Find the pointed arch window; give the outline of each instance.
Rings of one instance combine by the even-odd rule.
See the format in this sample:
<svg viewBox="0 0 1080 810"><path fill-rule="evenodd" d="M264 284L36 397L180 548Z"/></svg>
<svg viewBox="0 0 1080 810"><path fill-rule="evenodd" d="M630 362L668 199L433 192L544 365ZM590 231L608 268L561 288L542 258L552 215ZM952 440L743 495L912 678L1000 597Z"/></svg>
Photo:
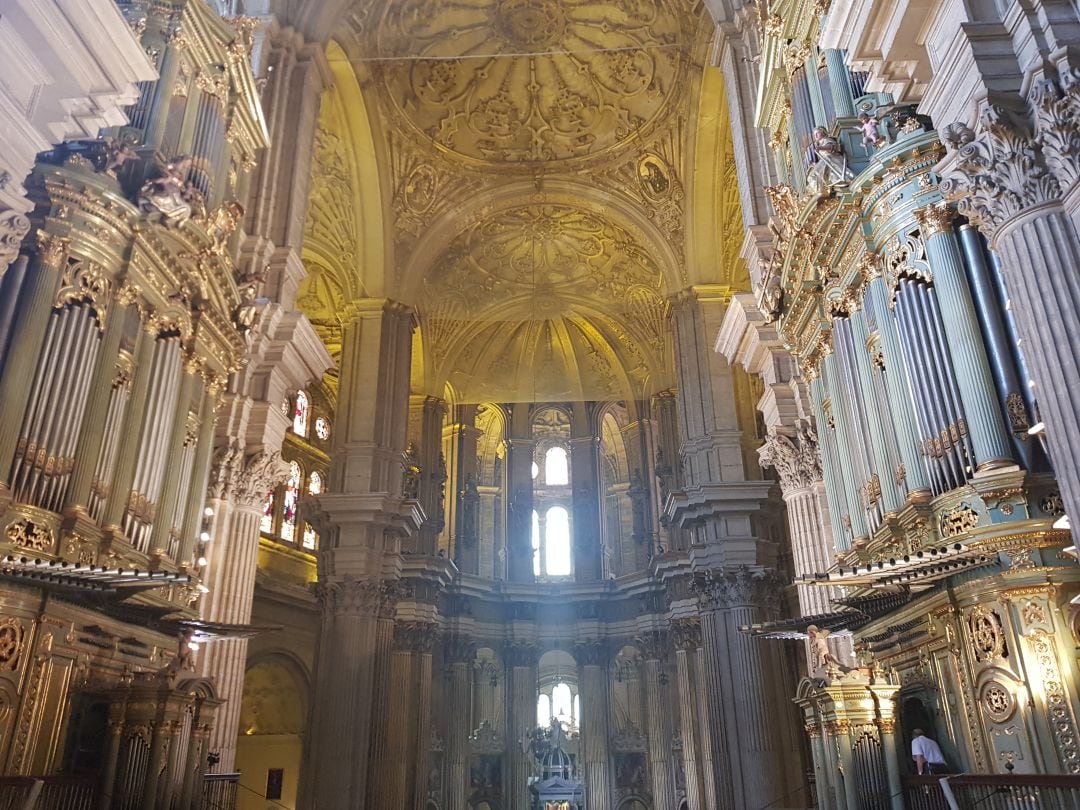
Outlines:
<svg viewBox="0 0 1080 810"><path fill-rule="evenodd" d="M293 412L293 431L298 435L306 438L308 434L310 414L310 401L307 393L303 390L299 390L295 396Z"/></svg>
<svg viewBox="0 0 1080 810"><path fill-rule="evenodd" d="M560 446L553 446L547 450L545 456L544 475L546 486L563 486L569 484L569 467L566 449Z"/></svg>
<svg viewBox="0 0 1080 810"><path fill-rule="evenodd" d="M284 488L282 502L282 511L281 538L287 542L293 542L296 536L298 499L303 473L299 463L294 461L290 465L290 472Z"/></svg>

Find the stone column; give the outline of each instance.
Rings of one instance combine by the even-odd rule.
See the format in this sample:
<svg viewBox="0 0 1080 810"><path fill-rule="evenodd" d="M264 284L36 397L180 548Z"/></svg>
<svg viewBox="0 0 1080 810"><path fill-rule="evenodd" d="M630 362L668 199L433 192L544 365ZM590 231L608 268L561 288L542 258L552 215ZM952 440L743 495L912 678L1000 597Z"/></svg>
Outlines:
<svg viewBox="0 0 1080 810"><path fill-rule="evenodd" d="M390 728L399 721L398 708L390 701L393 687L392 656L396 626L397 598L401 590L400 583L386 586L379 603L376 624L375 644L372 657L374 670L372 725L367 771L367 796L373 808L389 807L389 797L393 778L392 769L387 766L389 760Z"/></svg>
<svg viewBox="0 0 1080 810"><path fill-rule="evenodd" d="M916 210L936 293L941 310L942 321L962 402L968 430L976 457L976 471L1014 465L1010 442L996 394L996 389L979 325L978 317L967 281L957 237L952 229L953 213L947 205L939 204Z"/></svg>
<svg viewBox="0 0 1080 810"><path fill-rule="evenodd" d="M418 460L422 471L419 483L419 500L427 518L421 528L417 548L419 553L431 556L436 554L439 544L439 537L445 526L444 512L447 477L446 462L442 449L443 422L447 412L447 405L444 400L429 396L424 398L421 411L420 440L418 450Z"/></svg>
<svg viewBox="0 0 1080 810"><path fill-rule="evenodd" d="M703 771L703 744L707 738L701 734L702 712L698 697L698 685L697 658L701 642L701 630L699 621L694 618L684 618L673 621L672 630L675 646L677 685L680 713L682 745L686 795L688 810L713 810L715 803L706 803Z"/></svg>
<svg viewBox="0 0 1080 810"><path fill-rule="evenodd" d="M200 616L207 621L232 624L250 623L256 573L260 522L267 492L285 479L289 470L277 453L257 453L246 457L238 448L227 449L219 454L213 473L208 503L215 513L208 529L211 539L207 545L208 565L202 576L208 591L200 600ZM222 757L219 766L223 773L233 771L246 664L247 639L219 639L207 644L199 659L200 675L213 679L219 696L225 703L220 707L209 746Z"/></svg>
<svg viewBox="0 0 1080 810"><path fill-rule="evenodd" d="M716 668L710 685L710 719L719 720L713 731L714 750L726 749L716 770L727 770L730 775L730 787L725 778L719 787L730 792L731 801L719 790L719 807L759 807L781 802L788 790L783 734L785 723L776 713L783 710L776 702L774 679L781 666L776 650L739 631L739 627L760 621L780 603L780 579L773 571L740 569L707 572L700 585L703 639L707 666Z"/></svg>
<svg viewBox="0 0 1080 810"><path fill-rule="evenodd" d="M534 578L533 558L531 540L533 500L533 487L532 468L535 443L530 437L529 409L526 403L514 404L510 424L510 438L508 442L508 483L506 491L508 500L506 537L508 560L508 580L512 582L532 582Z"/></svg>
<svg viewBox="0 0 1080 810"><path fill-rule="evenodd" d="M395 598L383 573L399 565L400 537L416 532L424 516L414 501L404 501L402 456L406 442L412 331L412 312L391 302L371 299L352 303L344 330L340 389L329 490L312 503L312 518L325 542L320 557L318 593L323 607L315 676L316 709L313 718L302 786L305 806L375 810L369 780L372 753L380 738L372 729L380 718L379 707L391 703L379 690L385 647L386 600Z"/></svg>
<svg viewBox="0 0 1080 810"><path fill-rule="evenodd" d="M579 582L598 581L602 576L602 562L600 500L599 438L591 435L572 437L570 454L573 507L572 517L573 525L573 548L575 580Z"/></svg>
<svg viewBox="0 0 1080 810"><path fill-rule="evenodd" d="M389 789L383 799L386 807L400 807L406 810L424 810L427 796L428 766L430 741L431 675L431 653L435 635L435 625L429 622L398 622L395 630L394 649L391 659L391 687L388 702L395 708L390 717L387 755L382 765L390 771Z"/></svg>
<svg viewBox="0 0 1080 810"><path fill-rule="evenodd" d="M472 668L476 650L475 642L470 638L455 634L446 637L443 646L447 668L447 721L445 751L446 810L469 810L467 799L469 779L469 756L470 714L472 687Z"/></svg>
<svg viewBox="0 0 1080 810"><path fill-rule="evenodd" d="M669 639L665 633L655 632L638 639L637 643L644 657L644 668L647 727L651 785L654 802L654 810L676 810L674 785L670 757L672 739L666 689L666 677L663 664L667 658Z"/></svg>
<svg viewBox="0 0 1080 810"><path fill-rule="evenodd" d="M447 487L451 551L453 559L462 573L479 574L479 551L481 502L477 453L478 441L483 432L474 426L478 406L464 405L457 408L457 419L450 429L448 467L451 476Z"/></svg>
<svg viewBox="0 0 1080 810"><path fill-rule="evenodd" d="M1047 79L1034 82L1027 116L998 104L988 104L982 109L977 132L961 122L948 125L940 132L949 154L941 188L946 197L957 201L958 211L979 227L1002 259L1001 268L1009 293L1011 307L1033 381L1041 419L1046 424L1046 439L1066 509L1075 520L1080 514L1080 390L1075 383L1080 376L1080 277L1074 272L1062 272L1062 268L1080 267L1080 234L1062 204L1062 196L1073 193L1080 178L1080 165L1073 146L1078 93L1072 70L1066 87Z"/></svg>
<svg viewBox="0 0 1080 810"><path fill-rule="evenodd" d="M714 726L712 722L710 691L714 686L715 677L711 675L717 670L709 666L702 640L702 625L698 624L699 645L693 656L694 676L696 691L698 745L700 750L699 765L703 786L702 797L702 806L711 810L729 806L721 804L722 798L727 797L730 801L730 782L725 779L727 791L721 795L719 788L720 784L718 771L726 766L726 747L714 748Z"/></svg>
<svg viewBox="0 0 1080 810"><path fill-rule="evenodd" d="M305 805L323 810L353 810L372 807L366 803L368 766L372 721L372 700L376 668L373 658L377 645L377 618L385 585L377 578L357 579L347 575L331 581L322 580L316 586L321 618L312 727L304 771Z"/></svg>
<svg viewBox="0 0 1080 810"><path fill-rule="evenodd" d="M606 642L599 640L576 644L574 648L574 655L578 663L581 701L581 736L584 753L584 780L586 792L586 806L591 810L614 810L614 796L609 749L609 679L608 675L609 649Z"/></svg>
<svg viewBox="0 0 1080 810"><path fill-rule="evenodd" d="M533 753L527 748L532 730L536 727L537 701L537 670L538 658L535 646L529 643L513 642L506 647L504 658L507 671L508 697L507 749L509 762L508 779L504 781L504 789L508 801L507 810L530 810L528 780L533 774Z"/></svg>

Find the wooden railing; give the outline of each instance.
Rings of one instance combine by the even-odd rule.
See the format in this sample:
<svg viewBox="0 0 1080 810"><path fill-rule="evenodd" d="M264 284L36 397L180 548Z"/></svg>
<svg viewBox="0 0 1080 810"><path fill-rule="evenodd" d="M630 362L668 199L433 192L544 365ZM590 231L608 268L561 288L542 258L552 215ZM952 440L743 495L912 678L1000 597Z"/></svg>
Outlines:
<svg viewBox="0 0 1080 810"><path fill-rule="evenodd" d="M201 810L235 810L240 774L236 773L225 773L221 774L205 774L203 780L202 803Z"/></svg>
<svg viewBox="0 0 1080 810"><path fill-rule="evenodd" d="M909 810L1080 810L1080 776L1040 774L962 774L949 776L910 776L905 779L905 793L906 805Z"/></svg>
<svg viewBox="0 0 1080 810"><path fill-rule="evenodd" d="M98 784L96 778L67 777L63 776L28 777L0 777L0 810L78 810L95 810L98 806Z"/></svg>

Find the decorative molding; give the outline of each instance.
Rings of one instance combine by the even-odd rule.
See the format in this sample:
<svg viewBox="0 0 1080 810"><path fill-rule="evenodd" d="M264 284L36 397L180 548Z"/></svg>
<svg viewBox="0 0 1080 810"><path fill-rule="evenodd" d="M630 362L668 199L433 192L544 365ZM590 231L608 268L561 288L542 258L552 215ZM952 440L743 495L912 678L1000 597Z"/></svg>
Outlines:
<svg viewBox="0 0 1080 810"><path fill-rule="evenodd" d="M733 569L715 569L707 571L695 581L695 585L702 609L706 611L724 610L739 607L754 607L774 609L781 603L781 590L784 584L780 575L772 569L752 569L746 566Z"/></svg>
<svg viewBox="0 0 1080 810"><path fill-rule="evenodd" d="M759 463L764 467L773 467L779 475L782 490L786 493L797 490L805 489L822 480L822 470L816 434L806 424L799 428L798 443L773 428L766 437L765 442L758 450Z"/></svg>
<svg viewBox="0 0 1080 810"><path fill-rule="evenodd" d="M347 574L343 579L330 582L318 582L312 586L322 616L349 615L377 615L383 602L385 589L384 584L378 579L358 580Z"/></svg>
<svg viewBox="0 0 1080 810"><path fill-rule="evenodd" d="M18 255L20 247L30 228L30 220L22 213L15 210L0 211L0 279L8 266Z"/></svg>

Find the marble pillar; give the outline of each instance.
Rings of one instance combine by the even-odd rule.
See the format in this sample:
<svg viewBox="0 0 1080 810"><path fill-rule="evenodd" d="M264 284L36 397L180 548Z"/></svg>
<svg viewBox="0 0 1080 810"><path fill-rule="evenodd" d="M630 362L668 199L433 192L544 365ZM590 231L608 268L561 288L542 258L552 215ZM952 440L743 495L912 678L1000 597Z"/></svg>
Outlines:
<svg viewBox="0 0 1080 810"><path fill-rule="evenodd" d="M472 639L456 634L445 636L443 646L447 672L447 726L445 732L445 763L444 774L445 796L445 810L469 810L467 801L469 778L469 738L471 731L470 712L472 688L472 669L477 645Z"/></svg>
<svg viewBox="0 0 1080 810"><path fill-rule="evenodd" d="M614 796L609 749L609 724L610 708L608 666L611 652L604 641L582 642L574 646L574 655L578 665L581 700L581 736L584 755L584 778L586 797L586 806L592 810L614 810Z"/></svg>
<svg viewBox="0 0 1080 810"><path fill-rule="evenodd" d="M507 800L507 810L530 810L530 800L528 782L534 771L534 761L532 752L528 746L537 718L537 671L538 659L536 647L529 643L513 642L505 647L504 656L508 682L507 697L507 746L509 765L504 780L504 789Z"/></svg>
<svg viewBox="0 0 1080 810"><path fill-rule="evenodd" d="M211 538L207 545L208 564L203 574L204 585L210 590L200 598L200 616L208 621L232 624L250 623L257 564L260 520L267 493L285 479L289 470L277 453L258 453L245 457L240 449L226 448L216 460L207 504L215 512L207 530ZM210 749L221 756L219 767L224 773L233 770L246 665L247 639L220 639L208 643L199 658L198 665L201 676L213 679L219 697L226 701L219 711L210 741Z"/></svg>
<svg viewBox="0 0 1080 810"><path fill-rule="evenodd" d="M700 582L703 644L707 666L716 670L709 675L710 718L719 721L713 730L714 750L721 751L719 772L726 771L726 776L718 775L718 808L764 807L781 801L790 791L788 773L791 763L785 761L784 720L778 713L785 710L776 701L775 676L782 666L776 649L740 632L738 628L763 620L780 602L780 579L773 571L741 568L727 571L715 570L707 572Z"/></svg>
<svg viewBox="0 0 1080 810"><path fill-rule="evenodd" d="M573 505L572 510L574 571L576 582L587 582L601 580L603 555L601 524L601 487L599 453L599 437L589 435L570 438L570 456Z"/></svg>
<svg viewBox="0 0 1080 810"><path fill-rule="evenodd" d="M701 629L699 620L695 618L680 618L672 622L672 631L675 648L676 674L681 726L683 769L688 810L713 810L716 804L706 802L703 763L703 746L702 723L704 714L698 699L698 670L697 663L701 642Z"/></svg>
<svg viewBox="0 0 1080 810"><path fill-rule="evenodd" d="M654 810L676 810L675 791L671 761L671 740L670 715L668 709L667 679L664 665L668 654L669 640L666 633L654 632L638 639L637 643L644 659L643 675L645 682L645 694L647 725L646 730L649 758L649 772Z"/></svg>

